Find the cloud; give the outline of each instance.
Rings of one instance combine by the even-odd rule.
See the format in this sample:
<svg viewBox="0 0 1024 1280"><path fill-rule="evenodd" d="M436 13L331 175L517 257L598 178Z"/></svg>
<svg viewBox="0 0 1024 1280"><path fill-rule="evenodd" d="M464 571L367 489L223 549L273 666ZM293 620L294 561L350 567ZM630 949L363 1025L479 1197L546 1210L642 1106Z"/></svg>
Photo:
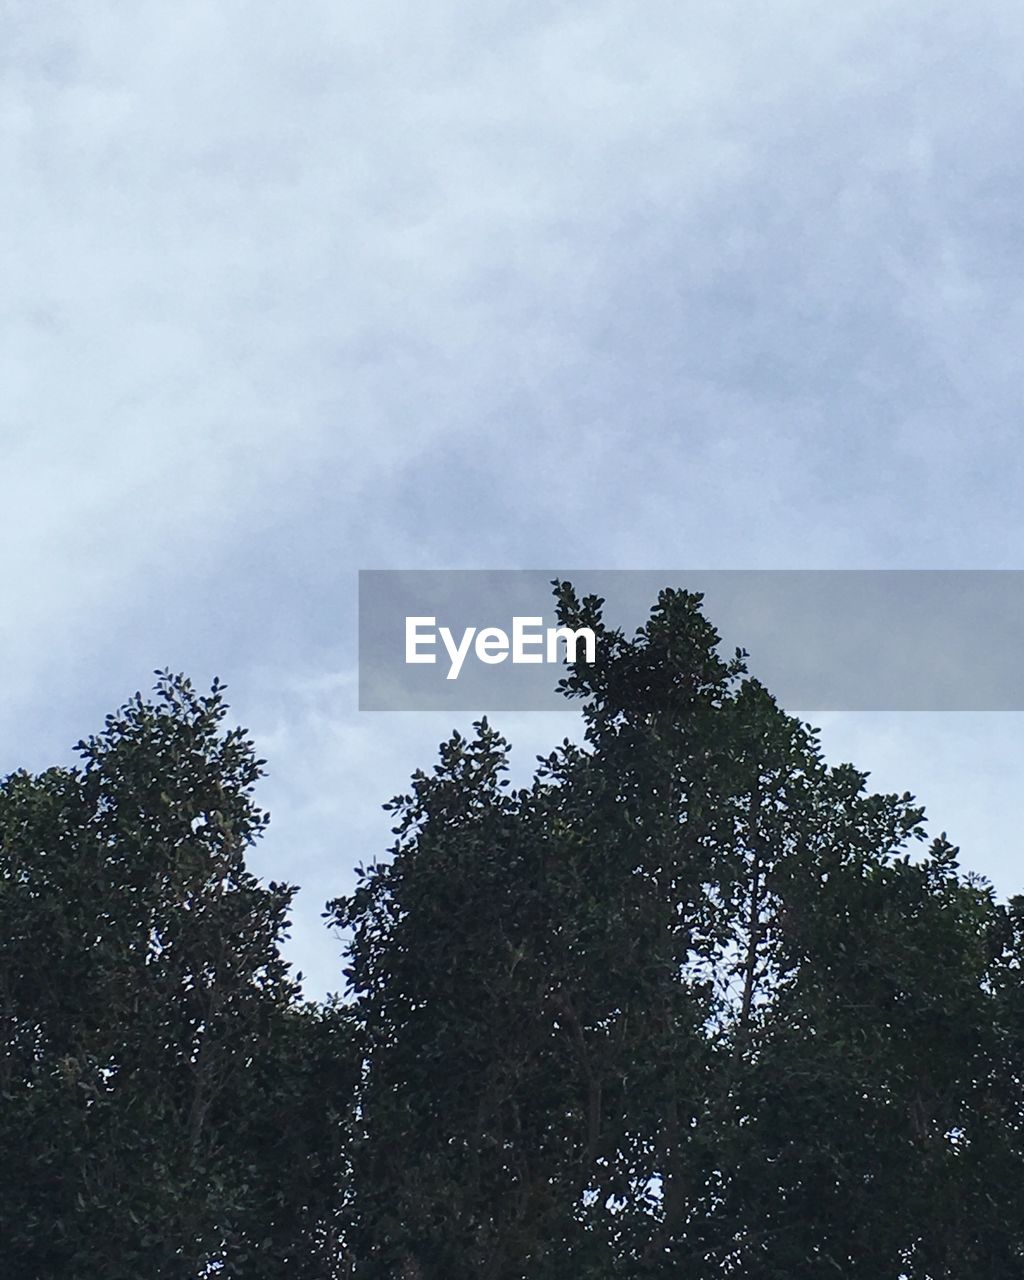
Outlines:
<svg viewBox="0 0 1024 1280"><path fill-rule="evenodd" d="M229 678L243 719L280 724L282 753L297 751L304 711L282 709L267 689L353 669L355 568L398 566L1013 567L1019 522L1020 129L1024 100L1017 73L1024 15L1003 0L973 6L750 4L442 4L230 3L32 5L8 4L0 91L4 348L0 366L3 711L7 765L48 761L163 663ZM319 850L333 821L315 800L378 732L339 706L336 744L280 804Z"/></svg>

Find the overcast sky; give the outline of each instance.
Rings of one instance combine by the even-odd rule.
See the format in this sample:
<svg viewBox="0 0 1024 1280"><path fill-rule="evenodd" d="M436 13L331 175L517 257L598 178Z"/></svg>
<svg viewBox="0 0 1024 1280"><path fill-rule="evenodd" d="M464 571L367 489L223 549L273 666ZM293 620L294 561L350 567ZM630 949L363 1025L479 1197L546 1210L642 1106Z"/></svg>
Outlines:
<svg viewBox="0 0 1024 1280"><path fill-rule="evenodd" d="M165 664L205 682L218 673L272 770L261 795L275 817L256 869L302 885L292 952L315 994L341 985L338 947L318 922L323 900L350 887L352 865L384 851L388 828L378 809L453 726L450 716L357 713L355 693L356 570L361 567L1022 568L1021 350L1024 345L1024 7L1014 3L804 2L390 3L177 0L177 4L7 0L0 9L0 310L0 515L2 547L0 770L70 760L70 746ZM1017 799L1024 791L1024 723L1018 715L818 715L828 753L871 770L878 786L914 790L975 866L1007 892L1024 888ZM497 716L525 761L569 732L571 716Z"/></svg>

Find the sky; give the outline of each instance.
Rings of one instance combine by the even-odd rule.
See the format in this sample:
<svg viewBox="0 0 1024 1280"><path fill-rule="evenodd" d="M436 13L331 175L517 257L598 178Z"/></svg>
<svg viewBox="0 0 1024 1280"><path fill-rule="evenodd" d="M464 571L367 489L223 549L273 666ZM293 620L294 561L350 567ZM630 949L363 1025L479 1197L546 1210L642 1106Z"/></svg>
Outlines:
<svg viewBox="0 0 1024 1280"><path fill-rule="evenodd" d="M319 921L324 900L351 888L353 865L383 854L390 837L380 806L466 717L356 710L356 573L361 568L1022 568L1020 352L1024 338L1024 8L1005 0L953 3L678 0L503 3L185 0L175 4L6 0L0 7L0 524L5 608L0 613L0 771L70 761L72 745L163 666L228 683L233 714L252 731L270 772L260 793L274 819L253 868L301 886L289 952L315 994L342 987L340 946ZM1015 713L817 715L829 758L855 760L881 789L914 790L973 866L1006 893L1024 888L1015 799L1024 792L1024 721ZM575 728L573 714L495 716L524 765Z"/></svg>

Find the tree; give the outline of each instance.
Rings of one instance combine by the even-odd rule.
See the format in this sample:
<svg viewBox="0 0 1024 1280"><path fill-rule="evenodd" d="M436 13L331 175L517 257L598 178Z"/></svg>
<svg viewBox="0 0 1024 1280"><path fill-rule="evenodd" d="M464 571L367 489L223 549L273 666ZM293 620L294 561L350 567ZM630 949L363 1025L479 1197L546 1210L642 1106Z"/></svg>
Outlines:
<svg viewBox="0 0 1024 1280"><path fill-rule="evenodd" d="M529 786L511 788L508 744L486 720L443 743L438 763L395 800L392 857L359 869L356 890L328 905L329 922L347 930L349 1000L305 1001L281 954L293 887L253 878L244 859L268 821L252 795L263 768L244 729L226 729L222 686L200 696L185 678L161 674L153 701L137 695L79 747L82 764L0 781L0 1257L11 1280L212 1280L476 1280L670 1280L783 1280L851 1275L906 1280L1018 1276L1024 1261L1024 897L1000 904L943 835L926 845L922 810L911 795L872 795L860 770L826 764L815 729L784 713L736 654L727 658L696 594L665 590L634 636L605 626L601 601L556 584L560 623L598 632L598 662L568 667L561 689L581 706L585 735L539 759Z"/></svg>
<svg viewBox="0 0 1024 1280"><path fill-rule="evenodd" d="M1000 908L986 884L958 873L955 851L942 837L918 858L909 851L924 837L923 812L909 795L870 795L862 772L825 764L816 732L785 713L745 670L743 653L724 659L698 595L666 590L633 638L604 626L601 601L556 583L560 623L598 632L598 663L569 669L562 690L582 702L586 738L541 759L531 786L512 792L505 779L508 745L485 720L443 745L439 763L391 803L397 819L392 860L361 868L358 889L333 904L334 921L351 931L349 978L366 1066L355 1177L354 1224L358 1277L454 1280L486 1272L502 1280L584 1277L809 1277L851 1274L935 1280L976 1261L978 1274L1011 1275L1021 1268L1023 1232L1001 1216L1019 1207L1020 1194L986 1186L987 1175L1020 1171L1021 1095L1016 1059L1021 1032L1019 904Z"/></svg>
<svg viewBox="0 0 1024 1280"><path fill-rule="evenodd" d="M226 709L220 684L201 697L187 680L164 673L154 702L138 696L106 721L105 731L79 744L83 766L11 775L0 786L0 1013L3 1019L0 1065L0 1236L6 1276L117 1280L147 1276L192 1280L201 1275L283 1276L301 1248L304 1276L341 1274L313 1258L336 1212L343 1159L332 1098L343 1097L338 1075L353 1077L345 1024L337 1009L303 1006L280 953L293 888L283 884L261 885L245 868L244 855L268 821L251 796L262 765L243 729L222 729ZM311 1063L330 1058L328 1105L311 1114ZM329 1136L308 1159L318 1128Z"/></svg>

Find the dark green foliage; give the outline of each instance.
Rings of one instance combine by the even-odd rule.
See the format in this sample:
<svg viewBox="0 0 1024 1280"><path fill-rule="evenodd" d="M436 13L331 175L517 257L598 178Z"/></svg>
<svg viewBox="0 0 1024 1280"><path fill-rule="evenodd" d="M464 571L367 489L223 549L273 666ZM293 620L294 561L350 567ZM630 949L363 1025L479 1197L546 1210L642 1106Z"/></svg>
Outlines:
<svg viewBox="0 0 1024 1280"><path fill-rule="evenodd" d="M290 1241L322 1231L323 1205L335 1205L339 1143L322 1108L310 1110L323 1082L311 1080L311 1063L326 1060L329 1082L352 1067L336 1011L304 1008L279 954L292 888L258 883L245 869L244 854L267 822L250 795L261 767L243 730L223 731L224 702L218 686L201 698L186 681L163 676L155 703L138 697L107 721L104 733L79 744L83 767L10 776L0 788L0 1009L3 1019L0 1082L0 1229L4 1277L133 1280L141 1276L193 1279L216 1260L223 1275L284 1276Z"/></svg>
<svg viewBox="0 0 1024 1280"><path fill-rule="evenodd" d="M677 1280L814 1280L842 1276L887 1280L1013 1280L1024 1273L1024 898L1000 905L985 882L961 873L946 837L924 844L923 813L910 795L871 795L862 772L824 762L815 731L782 711L736 656L724 658L699 596L667 590L633 637L605 627L600 600L558 586L560 621L598 630L598 664L567 669L563 690L581 706L586 735L540 759L528 787L508 784L508 745L486 721L442 745L439 762L394 800L394 856L360 871L355 892L329 905L329 920L347 930L349 1002L304 1003L279 954L293 889L251 877L244 856L267 822L251 796L261 767L243 730L225 731L221 689L199 697L185 680L162 676L154 703L137 697L82 747L82 767L11 776L0 785L0 1274L13 1280L203 1280L214 1275L249 1280Z"/></svg>
<svg viewBox="0 0 1024 1280"><path fill-rule="evenodd" d="M427 1280L590 1278L870 1276L889 1279L1024 1274L1020 1176L1020 906L998 907L987 887L957 873L955 851L941 838L915 859L907 849L924 835L912 796L870 795L856 769L826 766L813 730L784 714L760 684L745 677L742 653L727 661L695 595L666 591L634 638L604 628L600 601L559 587L561 622L597 629L599 664L568 671L564 692L581 699L587 738L541 760L531 787L512 792L503 778L508 746L485 721L442 746L440 763L397 800L394 859L364 871L357 892L335 904L336 921L352 930L350 976L367 1061L355 1186L357 1276Z"/></svg>

